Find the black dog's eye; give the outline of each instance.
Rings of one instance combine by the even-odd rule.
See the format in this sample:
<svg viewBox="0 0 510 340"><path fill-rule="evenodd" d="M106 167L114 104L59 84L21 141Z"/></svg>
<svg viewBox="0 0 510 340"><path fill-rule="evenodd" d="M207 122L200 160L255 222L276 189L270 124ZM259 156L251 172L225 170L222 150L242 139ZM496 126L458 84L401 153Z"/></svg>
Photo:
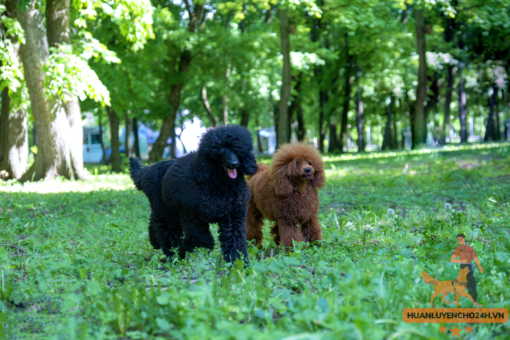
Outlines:
<svg viewBox="0 0 510 340"><path fill-rule="evenodd" d="M298 167L299 166L299 162L296 162L296 166Z"/></svg>

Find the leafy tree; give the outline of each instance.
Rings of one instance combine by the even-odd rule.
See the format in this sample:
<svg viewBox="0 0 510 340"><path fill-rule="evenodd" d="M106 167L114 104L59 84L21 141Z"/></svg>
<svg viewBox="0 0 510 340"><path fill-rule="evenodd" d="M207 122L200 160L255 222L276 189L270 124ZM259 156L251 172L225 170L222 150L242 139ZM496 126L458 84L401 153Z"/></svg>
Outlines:
<svg viewBox="0 0 510 340"><path fill-rule="evenodd" d="M23 34L18 22L12 18L6 17L6 7L0 3L0 26L2 37L0 44L0 78L1 100L0 123L0 178L8 179L12 178L19 179L26 170L28 163L28 135L27 112L28 111L26 86L23 77L23 72L18 60L19 58L19 40L23 41Z"/></svg>

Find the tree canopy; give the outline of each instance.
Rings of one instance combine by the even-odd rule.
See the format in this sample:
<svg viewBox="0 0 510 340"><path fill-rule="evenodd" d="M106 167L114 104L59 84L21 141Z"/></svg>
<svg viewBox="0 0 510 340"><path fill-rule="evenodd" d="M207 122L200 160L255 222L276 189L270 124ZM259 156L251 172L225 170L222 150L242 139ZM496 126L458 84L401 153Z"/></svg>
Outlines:
<svg viewBox="0 0 510 340"><path fill-rule="evenodd" d="M433 1L394 0L390 1L363 0L235 1L88 0L84 1L55 0L46 2L1 0L0 11L2 36L0 58L1 66L0 87L3 91L1 127L18 126L16 137L9 133L9 140L28 141L20 144L37 145L35 159L47 158L36 177L43 178L59 175L80 179L82 162L74 151L60 151L49 157L47 149L71 143L55 137L55 128L47 131L56 142L43 147L37 138L27 136L43 134L56 119L39 114L44 106L51 111L61 106L75 137L81 127L77 118L88 112L94 115L98 124L108 126L112 150L112 169L120 172L119 129L123 125L129 132L140 123L160 133L150 150L150 161L163 158L165 148L170 146L170 155L175 157L175 128L197 116L207 127L222 124L239 124L249 127L255 135L260 128L275 127L278 145L296 139L313 143L323 152L363 151L375 145L382 149L404 148L405 133L412 133L412 148L430 143L431 138L439 143L468 142L468 120L474 120L486 140L499 140L508 114L508 74L510 63L508 42L510 1L451 0ZM18 170L14 176L5 160L11 145L0 141L0 163L10 177L21 177ZM44 52L35 60L23 59L23 51L31 48ZM61 169L48 176L48 169L55 165ZM32 179L33 171L23 178Z"/></svg>

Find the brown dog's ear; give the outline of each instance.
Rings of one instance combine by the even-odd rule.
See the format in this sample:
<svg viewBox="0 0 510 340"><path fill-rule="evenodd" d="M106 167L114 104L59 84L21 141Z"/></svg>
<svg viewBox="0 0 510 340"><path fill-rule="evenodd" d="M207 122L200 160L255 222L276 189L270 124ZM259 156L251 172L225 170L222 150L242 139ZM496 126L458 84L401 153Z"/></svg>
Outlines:
<svg viewBox="0 0 510 340"><path fill-rule="evenodd" d="M282 166L272 174L272 180L276 195L279 196L287 196L292 192L293 188L292 184L289 178L289 171L288 166Z"/></svg>
<svg viewBox="0 0 510 340"><path fill-rule="evenodd" d="M323 170L322 169L315 172L314 177L312 181L313 186L318 189L324 187L325 183L325 174Z"/></svg>

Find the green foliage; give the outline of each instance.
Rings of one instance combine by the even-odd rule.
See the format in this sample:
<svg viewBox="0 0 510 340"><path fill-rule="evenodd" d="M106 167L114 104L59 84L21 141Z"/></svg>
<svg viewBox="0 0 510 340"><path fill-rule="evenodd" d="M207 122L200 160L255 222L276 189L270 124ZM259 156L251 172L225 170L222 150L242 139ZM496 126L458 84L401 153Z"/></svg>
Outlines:
<svg viewBox="0 0 510 340"><path fill-rule="evenodd" d="M96 21L100 18L109 17L119 27L120 33L123 36L132 44L132 49L137 50L142 49L145 43L150 39L154 39L154 34L152 28L152 11L153 9L149 0L82 0L76 0L72 2L79 14L78 18L74 21L77 27L88 28L87 20Z"/></svg>
<svg viewBox="0 0 510 340"><path fill-rule="evenodd" d="M0 91L5 87L9 87L9 93L11 100L11 108L16 110L22 108L26 109L28 106L28 93L24 79L22 66L17 57L17 51L20 43L24 43L24 38L23 31L17 20L10 18L6 16L6 7L0 3L0 26L2 30L3 39L0 40Z"/></svg>
<svg viewBox="0 0 510 340"><path fill-rule="evenodd" d="M2 4L0 4L0 24L2 27L2 34L5 34L4 39L0 40L0 90L7 86L14 92L20 87L23 81L23 73L18 60L16 57L14 49L13 39L17 39L20 43L24 43L23 31L22 31L21 27L17 21L5 15L6 7Z"/></svg>
<svg viewBox="0 0 510 340"><path fill-rule="evenodd" d="M152 249L148 241L147 226L150 210L146 197L134 188L127 174L111 175L104 166L90 168L93 179L87 182L58 181L20 184L14 182L0 183L0 326L0 336L81 339L357 339L448 339L449 335L439 335L438 324L407 324L402 321L402 308L428 307L433 289L419 278L423 269L440 281L457 277L458 266L448 263L459 232L466 233L468 244L475 246L485 273L476 272L479 300L485 307L508 307L510 299L509 280L510 250L510 184L509 180L510 144L486 144L407 152L377 153L324 157L328 185L320 192L321 206L319 214L324 236L323 244L288 253L275 246L269 239L268 225L263 250L249 246L250 266L244 270L241 263L230 265L222 262L219 245L212 251L197 251L185 260L171 259L165 262L160 250ZM476 324L472 336L477 338L506 339L510 330L507 324ZM461 298L461 307L471 307L471 301ZM451 307L436 299L437 307ZM218 228L211 226L216 239Z"/></svg>
<svg viewBox="0 0 510 340"><path fill-rule="evenodd" d="M44 66L45 76L45 88L47 97L59 98L65 102L69 100L74 96L78 96L82 100L89 98L104 105L110 105L109 93L107 89L101 82L94 71L90 68L88 62L72 53L72 45L62 45L57 48L50 48L51 54Z"/></svg>

